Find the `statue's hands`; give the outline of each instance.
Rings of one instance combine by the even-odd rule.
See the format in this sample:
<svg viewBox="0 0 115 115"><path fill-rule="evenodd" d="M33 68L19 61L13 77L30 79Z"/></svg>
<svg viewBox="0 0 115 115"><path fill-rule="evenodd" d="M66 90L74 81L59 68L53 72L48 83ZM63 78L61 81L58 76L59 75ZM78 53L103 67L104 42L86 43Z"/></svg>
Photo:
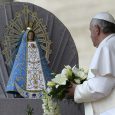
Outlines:
<svg viewBox="0 0 115 115"><path fill-rule="evenodd" d="M72 83L71 83L67 90L67 95L65 95L69 98L73 98L74 97L75 87L76 89L76 84Z"/></svg>

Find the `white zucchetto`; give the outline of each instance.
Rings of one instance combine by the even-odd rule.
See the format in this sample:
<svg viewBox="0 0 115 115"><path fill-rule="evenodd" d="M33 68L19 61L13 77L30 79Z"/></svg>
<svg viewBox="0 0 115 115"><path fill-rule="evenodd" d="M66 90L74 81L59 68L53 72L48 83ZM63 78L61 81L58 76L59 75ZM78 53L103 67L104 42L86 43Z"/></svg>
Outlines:
<svg viewBox="0 0 115 115"><path fill-rule="evenodd" d="M115 24L115 19L114 18L110 13L106 12L103 12L99 13L94 17L91 19L99 19L107 21L112 23Z"/></svg>

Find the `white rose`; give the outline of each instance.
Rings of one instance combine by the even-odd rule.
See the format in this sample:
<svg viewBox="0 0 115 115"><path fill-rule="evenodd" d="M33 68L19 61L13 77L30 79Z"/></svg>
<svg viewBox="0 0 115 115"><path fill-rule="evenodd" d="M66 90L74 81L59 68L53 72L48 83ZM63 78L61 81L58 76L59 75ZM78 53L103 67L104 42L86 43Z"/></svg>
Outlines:
<svg viewBox="0 0 115 115"><path fill-rule="evenodd" d="M86 79L87 76L85 72L83 71L78 71L77 76L83 80Z"/></svg>
<svg viewBox="0 0 115 115"><path fill-rule="evenodd" d="M81 83L80 79L74 79L74 80L76 84L80 84Z"/></svg>
<svg viewBox="0 0 115 115"><path fill-rule="evenodd" d="M87 77L86 73L85 75L80 78L83 80L87 78Z"/></svg>

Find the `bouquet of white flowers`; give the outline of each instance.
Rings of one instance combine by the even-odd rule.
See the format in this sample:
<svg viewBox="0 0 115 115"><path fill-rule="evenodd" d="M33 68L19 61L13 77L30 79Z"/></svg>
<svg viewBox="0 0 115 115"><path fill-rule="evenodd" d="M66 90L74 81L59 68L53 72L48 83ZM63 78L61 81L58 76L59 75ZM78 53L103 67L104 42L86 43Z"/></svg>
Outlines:
<svg viewBox="0 0 115 115"><path fill-rule="evenodd" d="M47 91L43 91L44 93L42 98L43 102L42 109L43 107L44 113L43 115L60 115L60 111L59 106L57 100L61 100L65 97L67 88L70 86L71 82L75 83L76 84L82 84L86 79L87 81L87 78L88 72L82 68L77 68L75 65L72 69L70 66L65 66L65 67L60 74L56 74L54 78L50 81L47 83L47 87L48 85Z"/></svg>
<svg viewBox="0 0 115 115"><path fill-rule="evenodd" d="M49 94L51 97L56 99L61 100L65 97L67 88L70 86L71 82L75 83L76 84L82 84L85 80L86 82L87 78L88 72L82 68L77 68L75 65L72 69L69 65L67 66L65 66L65 67L60 74L55 75L55 78L54 78L50 81L47 83L47 85L50 89Z"/></svg>

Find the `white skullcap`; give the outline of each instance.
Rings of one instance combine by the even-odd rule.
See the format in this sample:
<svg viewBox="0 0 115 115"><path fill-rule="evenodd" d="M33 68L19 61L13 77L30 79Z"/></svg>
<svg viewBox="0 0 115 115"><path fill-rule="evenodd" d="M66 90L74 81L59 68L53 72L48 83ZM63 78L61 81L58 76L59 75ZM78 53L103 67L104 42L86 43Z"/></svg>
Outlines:
<svg viewBox="0 0 115 115"><path fill-rule="evenodd" d="M115 24L115 20L113 16L107 12L100 12L102 13L98 13L95 17L92 18L95 19L99 19L107 21L112 23Z"/></svg>

